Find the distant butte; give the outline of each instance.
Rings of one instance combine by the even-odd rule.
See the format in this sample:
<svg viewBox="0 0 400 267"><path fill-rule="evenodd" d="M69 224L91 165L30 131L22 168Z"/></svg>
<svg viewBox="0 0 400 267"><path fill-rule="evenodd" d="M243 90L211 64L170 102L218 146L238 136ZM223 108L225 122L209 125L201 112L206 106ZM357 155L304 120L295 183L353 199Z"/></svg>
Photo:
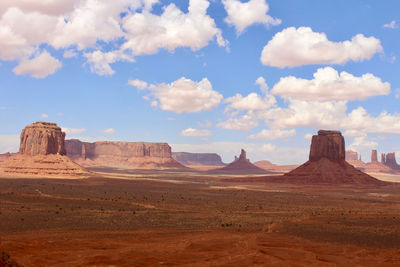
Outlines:
<svg viewBox="0 0 400 267"><path fill-rule="evenodd" d="M265 170L258 167L251 163L249 159L247 159L246 152L244 149L241 149L241 153L239 157L240 158L235 158L235 160L231 163L224 167L219 169L214 170L220 172L237 173L267 173L269 172Z"/></svg>
<svg viewBox="0 0 400 267"><path fill-rule="evenodd" d="M40 121L27 126L22 130L20 138L20 146L19 153L8 157L0 166L0 172L1 172L7 175L18 176L27 176L58 177L75 177L88 174L86 170L65 156L65 133L54 123L42 122Z"/></svg>
<svg viewBox="0 0 400 267"><path fill-rule="evenodd" d="M338 131L332 131L320 130L317 135L313 135L309 156L309 160L305 163L282 177L282 181L290 183L307 184L354 184L377 185L382 185L386 183L372 177L355 168L345 161L345 143L342 134Z"/></svg>

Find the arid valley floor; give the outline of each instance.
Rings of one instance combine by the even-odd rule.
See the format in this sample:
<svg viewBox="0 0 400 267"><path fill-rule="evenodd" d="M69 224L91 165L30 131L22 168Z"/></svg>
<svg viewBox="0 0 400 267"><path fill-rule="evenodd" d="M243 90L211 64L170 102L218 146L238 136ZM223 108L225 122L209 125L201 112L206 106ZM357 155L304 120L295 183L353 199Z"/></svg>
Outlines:
<svg viewBox="0 0 400 267"><path fill-rule="evenodd" d="M333 186L270 184L255 178L256 182L251 182L250 175L234 175L184 171L127 171L112 169L97 169L91 178L77 179L0 178L0 221L1 251L23 266L130 266L153 265L240 266L256 265L285 266L400 266L400 185L393 184L379 187L357 186ZM385 179L395 180L400 178L386 175Z"/></svg>

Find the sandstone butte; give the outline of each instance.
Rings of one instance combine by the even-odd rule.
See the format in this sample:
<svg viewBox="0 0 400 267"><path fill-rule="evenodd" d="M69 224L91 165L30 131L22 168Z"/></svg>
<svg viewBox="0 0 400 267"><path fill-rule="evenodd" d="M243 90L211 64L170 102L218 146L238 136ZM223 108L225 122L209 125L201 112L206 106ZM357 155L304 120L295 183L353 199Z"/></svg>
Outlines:
<svg viewBox="0 0 400 267"><path fill-rule="evenodd" d="M235 160L231 163L224 167L219 169L214 170L220 172L237 173L267 173L269 172L265 170L258 167L251 163L249 159L247 159L246 152L244 149L241 149L241 153L239 157L240 158L235 158Z"/></svg>
<svg viewBox="0 0 400 267"><path fill-rule="evenodd" d="M179 152L172 152L172 157L180 163L184 165L191 166L225 166L226 164L222 162L221 158L218 154L214 153L199 153Z"/></svg>
<svg viewBox="0 0 400 267"><path fill-rule="evenodd" d="M166 143L127 142L121 142L101 141L93 143L83 142L76 139L66 140L66 152L68 157L85 167L107 167L116 168L139 169L186 169L186 167L179 163L174 159L172 158L171 147Z"/></svg>
<svg viewBox="0 0 400 267"><path fill-rule="evenodd" d="M65 156L65 133L54 123L42 122L40 121L27 126L22 130L20 138L20 146L19 153L12 156L0 164L0 172L6 175L17 176L24 176L61 177L80 177L89 173L86 170Z"/></svg>
<svg viewBox="0 0 400 267"><path fill-rule="evenodd" d="M386 183L372 177L355 168L345 160L345 144L344 139L340 131L334 131L320 130L317 135L313 135L310 149L309 160L305 163L292 171L286 174L281 178L278 179L283 182L305 184L353 184L376 185L384 185Z"/></svg>

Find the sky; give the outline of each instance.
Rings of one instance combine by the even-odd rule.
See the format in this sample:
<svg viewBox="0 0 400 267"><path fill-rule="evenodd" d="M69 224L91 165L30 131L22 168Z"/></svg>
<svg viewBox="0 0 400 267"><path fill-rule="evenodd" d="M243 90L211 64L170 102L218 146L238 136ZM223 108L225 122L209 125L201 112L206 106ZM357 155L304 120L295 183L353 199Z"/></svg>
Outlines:
<svg viewBox="0 0 400 267"><path fill-rule="evenodd" d="M311 137L320 129L340 130L345 137L346 148L359 152L364 161L370 161L370 149L377 149L379 153L395 152L400 162L400 15L400 2L396 0L377 1L373 0L249 0L113 0L1 0L0 6L0 153L18 151L20 131L27 125L36 121L56 122L67 134L67 139L77 138L84 141L117 140L123 141L168 142L174 151L219 153L225 162L231 162L243 147L252 161L267 160L279 164L297 164L307 161Z"/></svg>

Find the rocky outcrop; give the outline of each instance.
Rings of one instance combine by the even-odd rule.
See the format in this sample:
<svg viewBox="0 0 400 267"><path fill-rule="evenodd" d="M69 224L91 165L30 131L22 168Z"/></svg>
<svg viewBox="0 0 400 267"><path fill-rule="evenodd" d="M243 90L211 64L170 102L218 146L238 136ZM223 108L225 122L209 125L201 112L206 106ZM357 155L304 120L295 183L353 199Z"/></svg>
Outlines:
<svg viewBox="0 0 400 267"><path fill-rule="evenodd" d="M19 153L21 154L34 156L35 155L41 155L56 154L65 155L66 153L64 145L65 135L61 130L62 129L55 124L57 123L51 123L39 121L40 122L33 123L25 127L22 131L20 137L20 148Z"/></svg>
<svg viewBox="0 0 400 267"><path fill-rule="evenodd" d="M86 170L65 156L65 135L55 123L40 122L36 122L25 127L21 134L19 153L10 157L0 164L0 172L7 175L22 177L30 176L51 177L78 177L89 174Z"/></svg>
<svg viewBox="0 0 400 267"><path fill-rule="evenodd" d="M346 161L350 164L352 165L356 168L362 171L365 171L366 165L361 159L361 155L358 155L358 152L353 151L349 150L346 150Z"/></svg>
<svg viewBox="0 0 400 267"><path fill-rule="evenodd" d="M364 166L363 172L364 171L370 173L392 173L395 171L383 163L386 161L386 156L383 154L381 154L381 158L382 160L380 163L377 159L377 154L378 156L377 150L372 150L371 153L371 162L366 163Z"/></svg>
<svg viewBox="0 0 400 267"><path fill-rule="evenodd" d="M221 158L218 154L214 153L200 153L178 152L173 152L172 155L173 158L180 163L187 166L200 166L198 165L207 166L225 166L226 164L222 162Z"/></svg>
<svg viewBox="0 0 400 267"><path fill-rule="evenodd" d="M355 168L345 161L345 145L343 137L339 131L324 131L320 130L318 134L313 136L310 151L309 161L283 176L283 179L273 178L272 180L282 181L290 183L311 184L353 184L376 185L383 185L385 183L366 174Z"/></svg>
<svg viewBox="0 0 400 267"><path fill-rule="evenodd" d="M269 172L265 170L258 167L251 163L249 159L247 159L246 155L246 151L243 149L241 149L241 153L238 159L229 164L222 168L214 170L219 172L238 173L267 173Z"/></svg>
<svg viewBox="0 0 400 267"><path fill-rule="evenodd" d="M400 170L400 165L398 165L396 161L396 157L394 152L386 154L383 154L384 161L382 161L383 164L394 170Z"/></svg>
<svg viewBox="0 0 400 267"><path fill-rule="evenodd" d="M121 142L101 141L93 143L84 142L74 139L72 140L66 140L66 148L67 156L83 166L92 167L112 167L121 168L144 169L181 169L185 167L172 158L171 147L166 143L127 142Z"/></svg>

